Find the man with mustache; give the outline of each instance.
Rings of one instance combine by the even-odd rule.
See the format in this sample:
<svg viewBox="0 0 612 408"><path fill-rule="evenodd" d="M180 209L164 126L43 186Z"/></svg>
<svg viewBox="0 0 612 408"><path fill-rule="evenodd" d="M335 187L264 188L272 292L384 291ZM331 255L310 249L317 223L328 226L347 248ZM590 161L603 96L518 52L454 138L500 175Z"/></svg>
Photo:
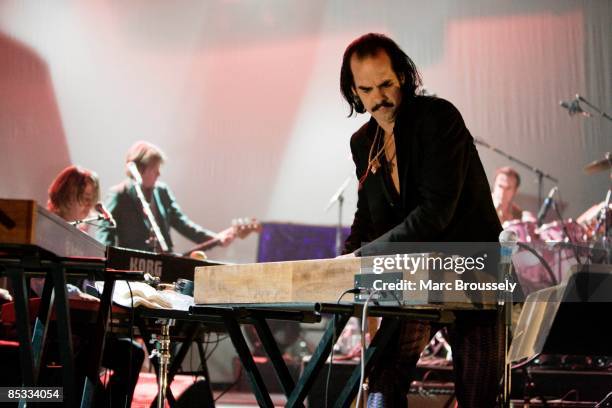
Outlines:
<svg viewBox="0 0 612 408"><path fill-rule="evenodd" d="M491 198L488 181L471 136L459 112L450 102L433 97L416 95L422 80L412 60L389 37L371 33L355 39L345 50L341 71L341 92L350 106L350 114L369 112L372 118L351 137L351 148L359 181L358 202L350 234L345 243L345 253L354 256L376 255L383 244L406 242L497 242L501 227ZM500 375L500 364L503 353L496 311L456 312L456 321L449 329L449 339L453 350L456 396L461 407L492 407L495 403ZM404 407L407 403L407 394L421 352L439 328L428 322L404 321L370 375L368 407Z"/></svg>

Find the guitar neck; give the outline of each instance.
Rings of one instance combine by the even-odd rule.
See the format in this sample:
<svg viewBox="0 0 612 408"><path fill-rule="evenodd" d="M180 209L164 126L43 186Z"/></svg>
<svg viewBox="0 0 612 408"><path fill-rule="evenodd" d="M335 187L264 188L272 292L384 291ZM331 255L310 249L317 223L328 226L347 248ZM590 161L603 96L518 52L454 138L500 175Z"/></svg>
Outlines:
<svg viewBox="0 0 612 408"><path fill-rule="evenodd" d="M219 236L225 236L232 231L235 237L231 239L237 238L242 239L249 235L253 231L259 232L261 229L261 224L252 218L248 225L241 221L234 224L230 227L220 233L219 232ZM184 253L185 256L189 256L192 252L197 251L205 251L209 249L213 248L222 244L222 242L220 238L215 237L201 243L190 249L188 252Z"/></svg>
<svg viewBox="0 0 612 408"><path fill-rule="evenodd" d="M206 251L220 245L221 243L220 239L216 238L212 238L192 248L188 251L182 254L185 256L189 256L192 252L197 251Z"/></svg>

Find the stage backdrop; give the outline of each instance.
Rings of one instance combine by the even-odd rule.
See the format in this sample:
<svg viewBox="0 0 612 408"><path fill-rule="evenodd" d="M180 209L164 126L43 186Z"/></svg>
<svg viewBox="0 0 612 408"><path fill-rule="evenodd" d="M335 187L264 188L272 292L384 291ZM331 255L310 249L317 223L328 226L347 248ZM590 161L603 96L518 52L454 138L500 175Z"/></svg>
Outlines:
<svg viewBox="0 0 612 408"><path fill-rule="evenodd" d="M558 102L579 93L609 112L612 108L612 3L608 0L572 1L441 0L425 4L421 1L242 1L238 0L184 1L38 1L4 0L0 3L0 197L33 197L44 203L49 182L62 167L75 162L99 172L104 190L123 179L125 150L136 140L145 139L162 146L169 158L161 177L170 184L183 208L196 221L217 231L227 225L233 217L251 215L267 221L334 225L338 209L324 210L330 197L348 176L353 177L346 191L343 221L348 226L355 208L356 182L348 144L350 136L367 117L347 118L348 109L340 97L338 80L342 52L353 38L370 31L385 32L395 39L420 67L427 90L456 104L473 134L557 177L567 217L576 216L604 196L608 175L586 176L580 169L612 148L612 125L599 118L569 117ZM255 261L256 239L251 237L227 249L214 250L209 256L234 261ZM523 179L521 201L534 212L536 188L532 174L519 169ZM496 167L509 164L504 158L478 147L490 178ZM189 247L186 241L177 239L177 250ZM553 186L546 181L545 192Z"/></svg>

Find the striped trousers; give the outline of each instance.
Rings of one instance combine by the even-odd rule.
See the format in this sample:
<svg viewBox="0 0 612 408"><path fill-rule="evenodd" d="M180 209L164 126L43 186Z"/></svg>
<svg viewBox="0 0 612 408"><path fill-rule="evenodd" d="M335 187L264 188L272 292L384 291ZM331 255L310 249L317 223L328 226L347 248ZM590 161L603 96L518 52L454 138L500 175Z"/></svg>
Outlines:
<svg viewBox="0 0 612 408"><path fill-rule="evenodd" d="M503 351L502 334L503 326L496 311L456 311L456 321L448 327L448 340L452 349L455 381L455 393L460 408L491 408L495 406L503 367ZM442 326L428 322L416 321L403 321L370 374L369 379L370 396L367 407L396 408L407 406L407 393L415 375L417 362L421 353L435 334ZM383 318L382 325L386 324Z"/></svg>

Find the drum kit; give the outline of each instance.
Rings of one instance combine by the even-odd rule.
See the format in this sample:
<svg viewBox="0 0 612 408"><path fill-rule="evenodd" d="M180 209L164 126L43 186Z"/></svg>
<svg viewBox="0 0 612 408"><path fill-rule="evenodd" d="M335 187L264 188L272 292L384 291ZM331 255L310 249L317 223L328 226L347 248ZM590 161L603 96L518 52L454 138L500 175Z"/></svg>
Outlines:
<svg viewBox="0 0 612 408"><path fill-rule="evenodd" d="M568 276L571 267L578 262L582 263L595 253L599 253L599 257L603 256L609 258L610 252L609 241L612 222L612 206L610 189L608 189L605 200L592 206L575 219L560 220L538 226L535 220L515 220L504 222L503 227L516 233L521 249L512 257L521 285L526 293L559 283ZM583 168L588 175L610 170L610 177L612 181L612 155L608 152L604 158L588 164ZM527 251L527 246L537 250L541 257L533 256L534 250ZM605 263L610 259L603 259Z"/></svg>
<svg viewBox="0 0 612 408"><path fill-rule="evenodd" d="M538 227L536 221L526 221L516 220L508 221L503 224L503 228L510 230L516 233L518 238L518 242L529 243L547 242L552 243L564 242L568 243L583 244L588 242L590 237L595 236L594 231L586 225L570 218L562 221L554 221ZM568 233L566 236L566 229Z"/></svg>

